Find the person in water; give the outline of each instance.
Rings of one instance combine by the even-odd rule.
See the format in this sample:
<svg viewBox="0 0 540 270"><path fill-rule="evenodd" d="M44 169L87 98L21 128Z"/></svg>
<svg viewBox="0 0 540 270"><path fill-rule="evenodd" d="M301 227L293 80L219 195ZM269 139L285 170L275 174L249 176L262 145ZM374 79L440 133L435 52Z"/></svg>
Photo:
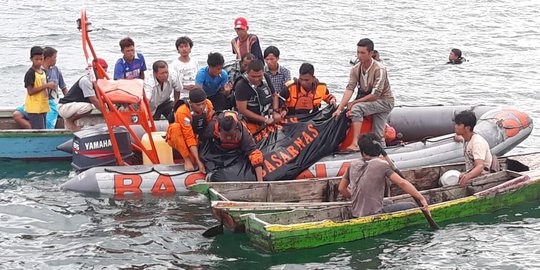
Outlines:
<svg viewBox="0 0 540 270"><path fill-rule="evenodd" d="M455 48L451 50L449 56L449 62L448 60L447 64L460 64L466 61L464 57L462 57L462 51L459 49Z"/></svg>
<svg viewBox="0 0 540 270"><path fill-rule="evenodd" d="M428 204L426 200L411 183L404 179L394 171L386 161L379 158L382 152L382 148L374 134L370 133L362 136L357 144L360 146L361 159L353 160L340 181L338 189L343 196L352 200L352 213L354 217L358 217L367 216L384 212L391 212L403 210L416 207L413 203L408 203L392 204L383 208L383 200L386 182L387 177L388 179L420 202L422 208L427 208Z"/></svg>
<svg viewBox="0 0 540 270"><path fill-rule="evenodd" d="M463 186L467 185L472 179L479 176L490 172L493 159L488 142L480 135L473 131L477 121L475 114L471 111L467 110L461 112L455 116L455 125L456 141L460 142L464 142L464 147L463 149L465 158L466 172L461 174L459 180L459 184Z"/></svg>

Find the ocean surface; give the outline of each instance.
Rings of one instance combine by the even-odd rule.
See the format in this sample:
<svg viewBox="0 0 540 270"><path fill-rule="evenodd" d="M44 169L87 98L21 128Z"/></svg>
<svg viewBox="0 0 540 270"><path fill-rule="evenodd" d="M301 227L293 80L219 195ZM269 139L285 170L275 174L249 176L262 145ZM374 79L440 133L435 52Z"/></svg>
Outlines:
<svg viewBox="0 0 540 270"><path fill-rule="evenodd" d="M156 60L171 60L178 56L174 44L177 37L187 34L195 41L192 56L204 65L208 52L222 52L227 60L233 60L229 40L234 37L233 21L238 15L248 18L251 33L259 35L263 49L272 44L281 49L281 62L295 77L302 62L314 63L316 76L340 97L345 87L358 39L370 37L388 69L389 79L398 105L485 105L517 108L527 113L536 121L540 121L540 4L536 1L507 0L451 1L402 0L394 1L218 1L103 1L56 1L5 0L0 3L0 107L14 107L24 103L23 77L30 65L29 50L34 45L51 46L58 50L58 64L69 87L84 73L85 61L76 24L81 8L86 8L93 30L90 35L98 56L108 60L110 69L121 55L117 41L128 35L135 40L137 50L145 55L148 67ZM104 196L93 196L63 191L58 188L71 174L69 162L34 162L0 161L0 269L351 269L540 269L540 203L536 202L476 217L444 223L441 230L432 231L425 226L419 226L371 239L273 255L264 254L252 247L246 236L229 233L209 240L200 235L204 230L216 224L209 211L207 199L195 194L160 198L146 197L129 200L117 200ZM540 130L536 131L511 153L540 151ZM461 49L468 61L461 65L446 65L449 50L455 47Z"/></svg>

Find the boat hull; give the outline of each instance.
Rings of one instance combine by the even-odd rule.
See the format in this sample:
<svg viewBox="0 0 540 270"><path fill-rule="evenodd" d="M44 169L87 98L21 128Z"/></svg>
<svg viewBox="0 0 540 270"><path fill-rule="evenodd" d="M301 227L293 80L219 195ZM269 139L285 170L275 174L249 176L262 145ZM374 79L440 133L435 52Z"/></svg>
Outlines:
<svg viewBox="0 0 540 270"><path fill-rule="evenodd" d="M269 224L259 219L258 215L252 214L245 216L246 231L250 239L255 246L267 252L279 252L294 249L310 248L328 244L352 241L396 231L407 227L427 223L419 208L409 210L386 214L382 214L341 221L324 221L286 225L276 224ZM511 207L526 202L540 199L540 177L531 178L527 176L521 176L511 181L464 198L436 204L429 207L433 218L438 223L458 218L471 216L494 211L506 207Z"/></svg>
<svg viewBox="0 0 540 270"><path fill-rule="evenodd" d="M71 159L71 155L57 150L56 146L72 138L73 133L67 130L8 130L0 131L0 159L7 159L32 160L67 160Z"/></svg>
<svg viewBox="0 0 540 270"><path fill-rule="evenodd" d="M532 130L533 126L532 120L524 113L510 109L495 109L483 107L476 107L475 112L482 116L474 130L483 136L489 143L492 153L498 156L502 156L528 137ZM138 181L118 181L124 174L115 173L115 167L97 167L71 179L62 186L66 189L80 192L109 193L117 195L122 195L127 192L134 193L148 193L152 191L146 187L158 186L161 178L159 173L138 178L137 175L153 170L156 165L149 165L131 169L130 175ZM407 144L387 148L387 152L398 168L403 169L456 162L463 162L463 144L455 142L452 133ZM394 117L390 119L396 126L401 122L418 125L422 125L433 115L432 111L438 108L440 119L435 119L431 122L445 121L445 129L440 128L438 124L434 124L439 130L433 133L448 132L453 129L452 117L455 113L468 107L462 106L444 107L397 108L393 111ZM301 179L335 177L343 175L347 169L351 161L358 158L358 152L349 154L335 154L323 158L299 174L296 178ZM174 184L174 188L168 190L186 190L187 186L206 180L206 176L197 172L191 172L177 171L178 167L159 167L164 175L171 174L179 174L178 179L169 181ZM417 123L410 123L405 116L414 112L418 114ZM269 167L263 166L265 172L269 171ZM99 173L99 177L90 175ZM413 136L413 134L405 134L404 136ZM428 134L432 131L428 131L424 134Z"/></svg>

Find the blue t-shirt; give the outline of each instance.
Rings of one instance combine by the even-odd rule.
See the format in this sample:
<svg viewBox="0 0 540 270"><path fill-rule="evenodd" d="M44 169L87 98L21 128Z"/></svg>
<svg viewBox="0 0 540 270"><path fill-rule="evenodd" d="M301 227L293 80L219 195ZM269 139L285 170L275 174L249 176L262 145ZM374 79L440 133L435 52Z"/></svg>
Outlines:
<svg viewBox="0 0 540 270"><path fill-rule="evenodd" d="M213 78L209 75L208 70L208 66L207 66L200 69L197 73L195 80L195 84L202 86L208 97L214 96L218 93L219 89L223 87L228 81L228 75L226 71L222 69L220 76Z"/></svg>
<svg viewBox="0 0 540 270"><path fill-rule="evenodd" d="M147 71L147 69L144 57L141 53L136 53L134 59L132 63L128 63L122 58L118 59L115 65L114 72L114 80L121 79L135 79L140 78L141 72Z"/></svg>
<svg viewBox="0 0 540 270"><path fill-rule="evenodd" d="M64 81L63 76L59 69L55 66L48 67L50 68L46 70L45 69L46 74L47 82L53 82L59 87L53 91L48 91L49 97L49 99L54 99L58 97L58 88L62 89L67 86L66 85Z"/></svg>

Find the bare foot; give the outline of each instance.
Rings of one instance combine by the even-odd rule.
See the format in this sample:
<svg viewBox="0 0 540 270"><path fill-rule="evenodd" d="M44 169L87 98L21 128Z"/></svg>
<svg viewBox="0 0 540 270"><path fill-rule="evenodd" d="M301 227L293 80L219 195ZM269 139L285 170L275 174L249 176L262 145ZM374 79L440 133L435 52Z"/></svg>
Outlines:
<svg viewBox="0 0 540 270"><path fill-rule="evenodd" d="M72 121L66 120L65 123L65 127L70 130L74 132L76 132L80 130L80 128Z"/></svg>
<svg viewBox="0 0 540 270"><path fill-rule="evenodd" d="M189 158L185 158L184 161L184 170L187 171L191 171L195 170L194 166L192 162Z"/></svg>
<svg viewBox="0 0 540 270"><path fill-rule="evenodd" d="M348 147L343 150L343 152L356 152L360 151L359 146L354 146L352 145Z"/></svg>

